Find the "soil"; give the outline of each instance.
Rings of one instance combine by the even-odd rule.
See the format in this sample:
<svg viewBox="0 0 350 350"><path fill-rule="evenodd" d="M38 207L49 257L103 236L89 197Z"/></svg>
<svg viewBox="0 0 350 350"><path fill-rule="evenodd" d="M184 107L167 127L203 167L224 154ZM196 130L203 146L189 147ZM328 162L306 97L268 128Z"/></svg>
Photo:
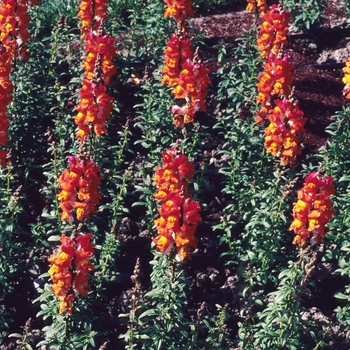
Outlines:
<svg viewBox="0 0 350 350"><path fill-rule="evenodd" d="M326 13L329 20L319 29L306 36L290 33L288 52L295 67L294 93L300 103L300 107L308 121L305 127L308 133L303 137L304 153L310 154L326 143L328 137L325 131L335 113L349 103L342 95L343 84L342 61L334 59L324 65L319 64L318 59L327 52L334 52L347 47L349 33L344 30L342 13L337 12L337 1L329 1L329 7ZM189 301L189 312L194 315L216 313L215 303L228 304L236 315L239 311L239 300L238 293L240 288L239 279L233 270L225 266L219 258L221 251L216 237L211 230L205 228L219 223L220 213L223 206L222 199L217 197L215 193L208 193L208 212L203 218L199 249L194 254L190 265L186 265L191 282L194 299ZM107 349L116 349L113 343L120 332L126 330L117 322L117 315L127 311L133 286L130 279L132 274L137 252L142 252L141 260L142 268L146 275L150 258L149 249L150 232L142 232L135 237L130 229L119 233L119 238L124 244L123 249L124 263L120 278L109 286L107 292L111 292L111 310L104 315L101 326L109 330ZM35 289L26 292L26 285L40 282L35 271L28 271L27 275L16 281L24 287L15 289L22 291L21 295L14 295L3 307L14 316L10 331L3 332L4 343L0 346L0 350L22 349L13 338L8 337L9 333L17 332L22 333L25 323L31 330L30 341L34 346L43 335L39 330L43 327L40 320L32 319L38 311L31 303L37 296ZM194 28L204 31L211 43L223 42L231 44L242 35L242 31L250 28L254 21L254 16L246 11L239 11L225 14L196 18L193 23ZM302 317L330 317L331 307L322 310L322 302L333 292L325 289L318 292L319 304L310 306L310 311ZM34 252L44 260L50 253L46 251ZM319 34L332 28L338 28L340 32L330 32L327 36ZM337 344L337 350L347 349L347 345ZM236 320L232 320L231 328L235 331ZM147 277L143 284L147 288ZM322 270L318 277L322 278ZM330 280L330 284L336 283Z"/></svg>

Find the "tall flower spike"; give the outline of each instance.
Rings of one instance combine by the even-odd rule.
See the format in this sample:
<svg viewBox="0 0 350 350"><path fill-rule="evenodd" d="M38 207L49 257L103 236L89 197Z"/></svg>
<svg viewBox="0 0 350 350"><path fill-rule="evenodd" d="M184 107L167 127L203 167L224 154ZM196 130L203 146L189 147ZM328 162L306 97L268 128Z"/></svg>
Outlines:
<svg viewBox="0 0 350 350"><path fill-rule="evenodd" d="M274 99L283 96L289 96L291 92L291 86L293 82L293 75L292 71L295 66L289 63L290 56L285 54L283 57L276 56L271 54L265 64L263 73L258 75L259 82L257 84L258 91L257 102L263 107L255 113L257 116L255 120L256 124L260 124L265 120L268 113L274 106Z"/></svg>
<svg viewBox="0 0 350 350"><path fill-rule="evenodd" d="M287 37L289 25L290 23L291 13L274 4L273 4L268 12L263 15L262 19L263 23L259 26L260 30L258 39L257 40L258 48L261 52L261 58L268 58L271 53L275 55L279 53L282 48L286 48L288 44Z"/></svg>
<svg viewBox="0 0 350 350"><path fill-rule="evenodd" d="M79 155L75 157L72 156L68 157L70 165L70 169L65 169L60 177L58 181L61 192L56 196L60 202L60 207L62 211L61 216L62 221L66 221L72 223L74 219L73 214L75 210L76 214L76 217L78 221L89 218L90 213L96 213L96 207L98 204L101 196L98 192L99 184L102 178L99 175L100 168L91 160L82 158Z"/></svg>
<svg viewBox="0 0 350 350"><path fill-rule="evenodd" d="M106 20L107 14L106 15L107 9L107 0L82 0L78 7L79 11L77 16L81 19L81 36L84 40L88 34L94 31L97 32L101 24Z"/></svg>
<svg viewBox="0 0 350 350"><path fill-rule="evenodd" d="M80 91L80 101L76 109L78 113L73 118L78 128L77 137L82 144L92 131L98 137L107 132L106 123L110 116L111 111L113 107L112 103L113 99L107 92L106 86L111 84L114 76L117 71L112 61L116 55L115 39L101 33L102 30L100 26L98 33L86 33L85 38L86 38L85 47L87 54L83 59L84 62L83 67L85 71L83 82L83 86Z"/></svg>
<svg viewBox="0 0 350 350"><path fill-rule="evenodd" d="M188 180L192 178L194 171L193 165L181 151L172 148L167 152L163 152L163 167L156 169L154 180L159 190L154 195L155 199L162 202L159 210L160 218L154 221L159 234L153 240L157 247L157 251L170 253L171 249L175 248L177 252L176 259L183 260L187 258L191 259L190 248L196 248L197 244L197 240L194 235L199 221L201 217L199 213L200 209L199 204L190 198L190 194L188 188Z"/></svg>
<svg viewBox="0 0 350 350"><path fill-rule="evenodd" d="M189 17L193 17L194 15L192 5L192 0L165 0L167 7L164 14L165 17L172 17L176 19L179 23L184 23L188 18Z"/></svg>
<svg viewBox="0 0 350 350"><path fill-rule="evenodd" d="M89 233L78 237L75 240L68 237L64 234L61 235L61 241L62 243L57 254L47 260L52 264L52 265L48 272L53 282L52 290L56 297L61 301L59 312L66 311L68 315L72 314L74 295L81 295L86 297L89 289L88 280L89 280L88 273L94 269L94 267L89 258L93 255L94 251L93 247L90 241L92 234Z"/></svg>
<svg viewBox="0 0 350 350"><path fill-rule="evenodd" d="M300 135L306 132L304 126L306 120L303 116L303 112L299 108L298 101L294 101L291 99L284 98L280 100L275 100L276 107L270 111L267 117L270 122L269 126L265 130L266 137L265 138L265 146L267 153L271 153L272 155L281 157L281 165L288 165L292 166L296 160L296 156L301 154L300 141Z"/></svg>
<svg viewBox="0 0 350 350"><path fill-rule="evenodd" d="M303 188L298 193L298 201L293 204L293 214L294 220L289 229L295 232L295 237L293 243L302 246L304 246L307 240L311 237L311 244L321 244L328 230L329 229L325 226L330 220L334 216L335 212L332 207L332 202L329 197L335 193L335 189L333 185L333 178L330 176L321 177L319 172L311 172L306 176Z"/></svg>

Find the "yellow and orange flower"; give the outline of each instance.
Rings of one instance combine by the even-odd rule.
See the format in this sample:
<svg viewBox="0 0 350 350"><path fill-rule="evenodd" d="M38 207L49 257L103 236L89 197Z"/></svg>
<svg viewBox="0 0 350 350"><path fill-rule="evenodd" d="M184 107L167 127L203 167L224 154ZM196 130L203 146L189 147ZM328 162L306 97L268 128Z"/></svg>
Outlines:
<svg viewBox="0 0 350 350"><path fill-rule="evenodd" d="M106 21L107 13L106 15L107 9L107 0L82 0L78 7L79 11L77 16L81 19L81 36L84 40L88 34L94 31L97 32L100 28L104 21Z"/></svg>
<svg viewBox="0 0 350 350"><path fill-rule="evenodd" d="M194 15L192 5L192 0L165 0L167 7L164 14L165 17L171 17L175 18L178 22L182 22L186 21L189 17L193 17Z"/></svg>
<svg viewBox="0 0 350 350"><path fill-rule="evenodd" d="M194 54L191 48L191 41L187 39L183 36L179 36L173 33L169 40L167 43L167 49L163 51L165 56L164 61L165 66L162 72L163 76L161 83L170 87L176 85L176 80L179 76L182 69L182 64L188 60L192 60Z"/></svg>
<svg viewBox="0 0 350 350"><path fill-rule="evenodd" d="M112 103L113 99L107 92L106 86L111 84L113 78L117 71L113 63L113 60L116 54L116 49L114 45L116 40L107 35L103 35L91 33L87 33L85 37L86 38L85 47L87 54L83 59L84 62L83 67L85 71L82 87L80 91L80 101L76 109L78 114L73 117L78 129L76 137L83 143L92 131L99 137L107 132L106 123L110 116L111 111L113 107Z"/></svg>
<svg viewBox="0 0 350 350"><path fill-rule="evenodd" d="M268 8L268 5L266 4L266 0L247 0L247 4L246 11L251 12L253 12L257 7L261 15L264 15L266 12Z"/></svg>
<svg viewBox="0 0 350 350"><path fill-rule="evenodd" d="M159 235L153 239L158 251L167 253L169 254L172 248L176 248L178 260L183 260L187 258L191 259L190 248L196 248L197 241L194 235L199 221L201 217L199 213L200 209L199 204L190 198L190 194L188 188L188 180L192 179L194 171L193 165L182 152L172 147L168 152L163 152L163 167L156 169L156 173L154 180L159 190L154 195L155 199L162 202L158 211L160 216L155 222Z"/></svg>
<svg viewBox="0 0 350 350"><path fill-rule="evenodd" d="M298 191L298 201L293 204L293 214L294 220L290 226L290 230L294 231L295 235L293 243L302 246L304 246L307 240L311 237L311 244L321 244L328 230L329 229L325 226L330 220L334 216L335 212L332 207L332 202L329 197L335 193L335 189L333 185L333 178L330 176L321 177L319 172L311 172L306 176L303 188Z"/></svg>
<svg viewBox="0 0 350 350"><path fill-rule="evenodd" d="M263 73L258 75L259 82L257 84L258 91L257 102L263 107L258 111L256 112L257 116L255 122L258 124L262 123L273 108L275 97L289 96L291 92L291 86L293 82L293 75L292 71L295 66L289 63L289 56L285 55L281 58L271 54L265 64Z"/></svg>
<svg viewBox="0 0 350 350"><path fill-rule="evenodd" d="M279 156L281 159L281 165L293 165L296 159L296 156L301 154L300 139L301 134L305 133L304 125L307 119L303 118L303 113L299 108L298 101L294 101L290 99L282 98L284 99L275 100L274 103L276 107L268 112L267 118L270 122L269 126L265 129L265 146L267 153L270 153L274 156Z"/></svg>
<svg viewBox="0 0 350 350"><path fill-rule="evenodd" d="M287 47L288 43L287 37L289 25L290 23L291 13L284 10L280 7L275 4L273 4L270 9L270 11L266 12L262 17L262 23L259 27L260 30L258 39L257 40L258 48L261 52L261 57L267 59L270 54L278 55L281 49Z"/></svg>
<svg viewBox="0 0 350 350"><path fill-rule="evenodd" d="M59 187L61 191L57 196L57 197L60 202L60 207L62 211L61 216L62 221L73 222L73 211L76 211L76 216L78 221L89 218L90 213L96 213L96 207L98 204L101 196L98 192L99 183L102 178L99 175L100 168L91 160L82 158L79 155L75 157L72 156L68 157L70 165L70 169L65 169L59 179Z"/></svg>
<svg viewBox="0 0 350 350"><path fill-rule="evenodd" d="M88 280L89 280L88 273L94 269L94 267L89 258L94 254L93 246L90 242L92 234L89 233L73 239L68 237L64 234L61 235L61 241L62 243L57 254L47 260L52 264L52 265L48 272L54 284L51 288L55 295L61 302L59 312L61 313L65 310L70 316L72 313L72 308L75 295L82 295L86 297L89 289Z"/></svg>

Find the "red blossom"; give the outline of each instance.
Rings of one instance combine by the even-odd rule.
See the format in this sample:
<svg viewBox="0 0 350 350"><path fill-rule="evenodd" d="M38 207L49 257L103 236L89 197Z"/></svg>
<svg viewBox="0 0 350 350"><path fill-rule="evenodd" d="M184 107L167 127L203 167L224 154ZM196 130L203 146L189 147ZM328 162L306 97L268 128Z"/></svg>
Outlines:
<svg viewBox="0 0 350 350"><path fill-rule="evenodd" d="M61 241L62 243L57 254L47 260L52 264L52 265L48 272L52 280L53 284L52 289L55 295L61 302L59 313L66 311L70 316L72 313L72 307L74 299L74 295L81 295L86 296L89 289L88 280L89 280L88 273L92 271L94 267L89 258L93 255L94 251L93 246L90 241L92 234L88 233L89 234L81 235L74 239L68 237L64 234L61 235Z"/></svg>
<svg viewBox="0 0 350 350"><path fill-rule="evenodd" d="M73 222L73 210L76 210L76 216L78 221L89 218L89 213L96 213L96 207L101 197L98 191L99 184L102 178L99 175L100 168L92 161L81 158L79 155L75 157L71 156L69 157L70 169L65 169L60 177L58 181L61 192L56 196L60 202L60 207L62 211L61 216L62 221Z"/></svg>
<svg viewBox="0 0 350 350"><path fill-rule="evenodd" d="M328 229L325 225L328 223L335 213L332 207L332 201L328 198L335 193L335 189L333 185L333 178L330 176L321 177L319 172L311 172L305 179L304 185L302 189L298 191L298 201L293 204L293 214L294 220L290 226L290 230L294 230L295 236L293 243L302 246L304 246L307 240L311 237L311 242L321 244L328 230Z"/></svg>
<svg viewBox="0 0 350 350"><path fill-rule="evenodd" d="M159 235L153 239L158 251L168 253L175 246L179 259L191 258L189 248L196 248L196 244L197 240L194 236L198 223L201 218L199 213L200 209L200 205L190 198L188 187L188 180L192 179L194 171L193 165L182 152L172 147L168 152L163 152L163 167L156 169L156 173L154 180L159 190L154 195L155 199L163 202L158 210L160 217L154 221Z"/></svg>
<svg viewBox="0 0 350 350"><path fill-rule="evenodd" d="M260 30L258 40L257 38L258 49L262 51L261 56L263 58L267 58L271 53L277 56L282 48L286 48L288 44L287 36L291 15L291 13L282 9L279 5L273 4L268 12L262 16L262 23L259 27Z"/></svg>

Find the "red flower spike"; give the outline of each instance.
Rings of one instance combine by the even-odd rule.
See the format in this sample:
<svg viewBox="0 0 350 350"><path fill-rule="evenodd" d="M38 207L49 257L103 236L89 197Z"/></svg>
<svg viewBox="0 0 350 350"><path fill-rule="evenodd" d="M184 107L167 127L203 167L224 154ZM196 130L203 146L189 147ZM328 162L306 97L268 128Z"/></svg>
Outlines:
<svg viewBox="0 0 350 350"><path fill-rule="evenodd" d="M297 155L301 154L301 149L299 144L300 140L300 135L306 132L304 126L306 120L303 116L303 112L299 108L297 101L288 100L285 98L281 100L275 100L276 107L266 116L270 123L268 127L265 130L266 137L265 138L265 146L267 153L271 153L272 155L281 157L281 165L293 165Z"/></svg>
<svg viewBox="0 0 350 350"><path fill-rule="evenodd" d="M181 151L172 148L167 152L163 152L163 167L156 169L156 173L154 180L159 190L154 195L155 199L162 202L159 210L160 218L154 221L159 234L153 241L157 247L157 251L169 253L174 245L177 250L177 257L181 260L192 257L189 252L189 248L196 248L196 244L197 240L194 236L198 223L201 218L199 212L201 206L190 198L187 179L192 179L194 171L193 165Z"/></svg>
<svg viewBox="0 0 350 350"><path fill-rule="evenodd" d="M183 22L189 18L187 17L193 17L194 15L192 7L192 0L165 0L167 7L164 14L165 17L171 17L175 18L178 22Z"/></svg>
<svg viewBox="0 0 350 350"><path fill-rule="evenodd" d="M291 13L282 9L274 3L270 8L270 11L266 13L261 17L263 22L259 27L260 30L258 40L257 38L258 49L262 51L261 56L263 58L268 58L270 54L278 55L278 54L282 48L286 48L288 44L287 35L291 17Z"/></svg>
<svg viewBox="0 0 350 350"><path fill-rule="evenodd" d="M328 223L335 213L335 212L332 208L332 201L328 198L335 193L332 176L328 176L321 178L319 172L311 172L305 179L304 186L298 193L298 201L293 206L293 214L294 220L289 229L295 232L295 237L293 243L302 246L304 246L307 240L311 237L311 244L321 244L328 230L328 229L325 225Z"/></svg>
<svg viewBox="0 0 350 350"><path fill-rule="evenodd" d="M81 34L82 32L81 38L85 39L87 35L93 31L98 31L100 27L102 22L106 21L107 4L107 0L82 0L78 7L79 11L77 16L81 19Z"/></svg>
<svg viewBox="0 0 350 350"><path fill-rule="evenodd" d="M293 77L292 70L294 69L294 65L290 64L288 55L284 55L284 57L280 58L274 55L270 55L264 66L264 72L258 75L259 82L257 84L258 92L257 101L262 107L261 111L257 113L258 117L254 120L258 124L262 123L265 119L267 115L273 107L273 100L275 96L289 96L291 92L291 86L293 82Z"/></svg>
<svg viewBox="0 0 350 350"><path fill-rule="evenodd" d="M53 282L52 290L57 298L61 301L59 312L67 311L67 315L71 315L73 306L74 296L79 294L86 297L89 289L88 280L89 280L88 273L95 268L89 259L93 254L94 250L90 241L92 234L89 233L73 239L68 237L63 233L61 237L62 244L58 253L54 256L48 259L52 265L48 272Z"/></svg>
<svg viewBox="0 0 350 350"><path fill-rule="evenodd" d="M98 192L98 187L102 178L98 175L100 168L92 161L82 160L79 155L76 157L69 156L70 167L70 171L67 169L64 170L58 181L61 192L56 196L60 202L60 208L62 209L61 220L64 221L73 222L73 211L75 208L76 212L77 220L81 222L84 218L88 219L90 213L96 213L96 207L100 200L101 196Z"/></svg>

